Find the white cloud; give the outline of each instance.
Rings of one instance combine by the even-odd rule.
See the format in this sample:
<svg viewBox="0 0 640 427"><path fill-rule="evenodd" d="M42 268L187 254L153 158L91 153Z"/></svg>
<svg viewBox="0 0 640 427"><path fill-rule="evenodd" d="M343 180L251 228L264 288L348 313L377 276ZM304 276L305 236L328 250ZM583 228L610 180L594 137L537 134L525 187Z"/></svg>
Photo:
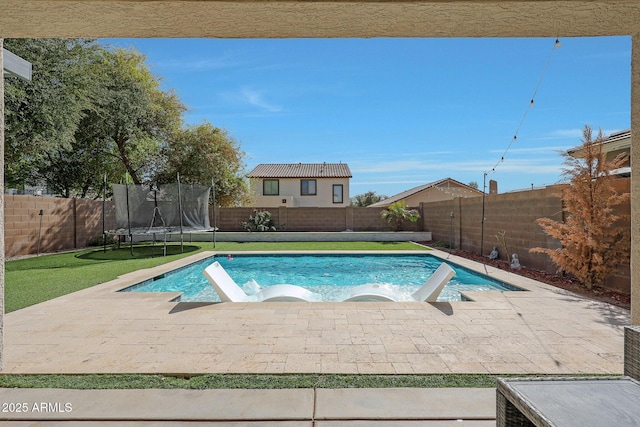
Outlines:
<svg viewBox="0 0 640 427"><path fill-rule="evenodd" d="M282 107L272 103L266 100L262 92L254 89L248 88L243 88L240 92L241 98L247 103L262 110L269 112L274 113L282 111Z"/></svg>
<svg viewBox="0 0 640 427"><path fill-rule="evenodd" d="M494 166L496 170L522 173L524 171L528 174L549 174L558 172L562 163L562 159L559 155L555 157L529 157L524 159L508 158L496 164L485 160L465 161L449 160L427 161L414 160L410 161L401 161L354 163L350 163L353 174L386 174L400 172L407 174L430 173L434 171L443 172L450 175L456 172L473 172L482 173L491 171Z"/></svg>
<svg viewBox="0 0 640 427"><path fill-rule="evenodd" d="M381 180L379 181L354 181L350 182L350 186L367 185L383 185L381 184L387 185L410 184L415 186L420 185L427 183L423 180Z"/></svg>
<svg viewBox="0 0 640 427"><path fill-rule="evenodd" d="M234 92L224 92L219 94L220 105L215 107L224 111L219 117L257 117L263 114L267 113L271 114L283 111L283 107L272 102L267 99L263 91L249 87L244 87ZM252 111L247 111L247 107L251 107ZM224 110L220 107L224 105Z"/></svg>
<svg viewBox="0 0 640 427"><path fill-rule="evenodd" d="M526 153L541 153L556 154L560 152L564 151L576 145L571 145L563 146L557 145L555 146L527 147L519 148L510 148L507 154ZM503 154L505 149L501 150L495 149L488 152L494 153Z"/></svg>
<svg viewBox="0 0 640 427"><path fill-rule="evenodd" d="M550 132L543 136L539 138L544 140L549 139L572 139L579 140L582 136L583 128L577 128L575 129L558 129Z"/></svg>
<svg viewBox="0 0 640 427"><path fill-rule="evenodd" d="M213 57L208 56L206 57L198 56L194 58L185 58L164 60L157 66L162 68L187 72L196 72L218 70L232 68L245 67L251 64L246 57L238 53L227 53Z"/></svg>

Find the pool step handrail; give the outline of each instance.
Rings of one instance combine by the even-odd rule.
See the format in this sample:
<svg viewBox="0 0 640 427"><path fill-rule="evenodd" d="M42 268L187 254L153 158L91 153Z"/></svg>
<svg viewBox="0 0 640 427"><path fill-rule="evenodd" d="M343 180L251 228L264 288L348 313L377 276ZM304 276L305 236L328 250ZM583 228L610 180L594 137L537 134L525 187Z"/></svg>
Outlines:
<svg viewBox="0 0 640 427"><path fill-rule="evenodd" d="M388 301L392 302L401 301L435 302L444 287L455 274L455 270L447 264L443 262L422 286L415 292L411 294L411 299L407 300L397 291L387 286L378 284L367 284L354 287L350 292L349 296L343 301L347 302L374 301Z"/></svg>
<svg viewBox="0 0 640 427"><path fill-rule="evenodd" d="M267 286L260 291L252 295L246 294L242 289L229 275L219 262L216 261L204 269L203 274L213 287L219 296L222 302L302 302L321 301L320 296L302 287L289 284L282 284Z"/></svg>

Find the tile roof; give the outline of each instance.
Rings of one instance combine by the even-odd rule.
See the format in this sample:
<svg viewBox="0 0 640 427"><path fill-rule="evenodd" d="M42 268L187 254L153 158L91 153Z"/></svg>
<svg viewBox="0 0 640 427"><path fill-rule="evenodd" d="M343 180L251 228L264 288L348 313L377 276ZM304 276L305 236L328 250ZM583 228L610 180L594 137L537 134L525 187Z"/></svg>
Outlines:
<svg viewBox="0 0 640 427"><path fill-rule="evenodd" d="M462 188L469 190L469 193L475 195L482 194L482 192L458 181L451 178L445 178L443 179L415 187L382 200L376 203L369 205L369 207L385 207L390 204L402 200L427 189L432 188L436 188L443 184L447 183L447 182L456 184ZM458 197L462 197L459 194Z"/></svg>
<svg viewBox="0 0 640 427"><path fill-rule="evenodd" d="M341 163L290 163L286 164L258 164L247 176L251 178L351 178L352 175L347 164Z"/></svg>

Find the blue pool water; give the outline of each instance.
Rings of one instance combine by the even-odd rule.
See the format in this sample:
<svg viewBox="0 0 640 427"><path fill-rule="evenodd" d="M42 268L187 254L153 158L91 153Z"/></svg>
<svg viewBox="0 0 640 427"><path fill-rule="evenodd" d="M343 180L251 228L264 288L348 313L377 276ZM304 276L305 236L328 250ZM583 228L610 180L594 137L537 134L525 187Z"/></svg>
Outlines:
<svg viewBox="0 0 640 427"><path fill-rule="evenodd" d="M232 259L222 256L206 259L127 288L122 291L145 292L182 292L181 301L220 301L216 292L202 274L204 268L217 260L235 281L250 295L264 287L276 284L286 283L299 285L321 295L321 301L341 301L345 299L350 287L371 283L384 284L400 290L406 299L424 283L440 264L442 259L429 255L234 255ZM457 273L446 286L437 301L461 301L460 291L495 291L518 290L511 286L450 263Z"/></svg>

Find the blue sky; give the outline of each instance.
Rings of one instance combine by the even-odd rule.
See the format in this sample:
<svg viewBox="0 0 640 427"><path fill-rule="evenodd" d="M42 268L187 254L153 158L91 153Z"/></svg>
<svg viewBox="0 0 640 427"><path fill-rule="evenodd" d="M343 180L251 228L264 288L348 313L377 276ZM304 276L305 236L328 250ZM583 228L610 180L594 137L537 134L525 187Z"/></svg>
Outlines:
<svg viewBox="0 0 640 427"><path fill-rule="evenodd" d="M605 38L560 38L561 48L554 48L555 39L146 39L104 39L102 43L135 49L147 56L147 64L162 81L163 89L173 89L189 110L185 118L191 125L207 121L230 132L244 152L247 172L260 163L348 163L352 172L350 196L370 191L389 196L425 183L449 177L465 183L475 181L482 187L484 175L497 181L500 192L558 183L563 160L558 152L580 144L581 131L585 124L608 133L630 128L630 83L631 39L627 37ZM535 104L528 107L535 92Z"/></svg>

